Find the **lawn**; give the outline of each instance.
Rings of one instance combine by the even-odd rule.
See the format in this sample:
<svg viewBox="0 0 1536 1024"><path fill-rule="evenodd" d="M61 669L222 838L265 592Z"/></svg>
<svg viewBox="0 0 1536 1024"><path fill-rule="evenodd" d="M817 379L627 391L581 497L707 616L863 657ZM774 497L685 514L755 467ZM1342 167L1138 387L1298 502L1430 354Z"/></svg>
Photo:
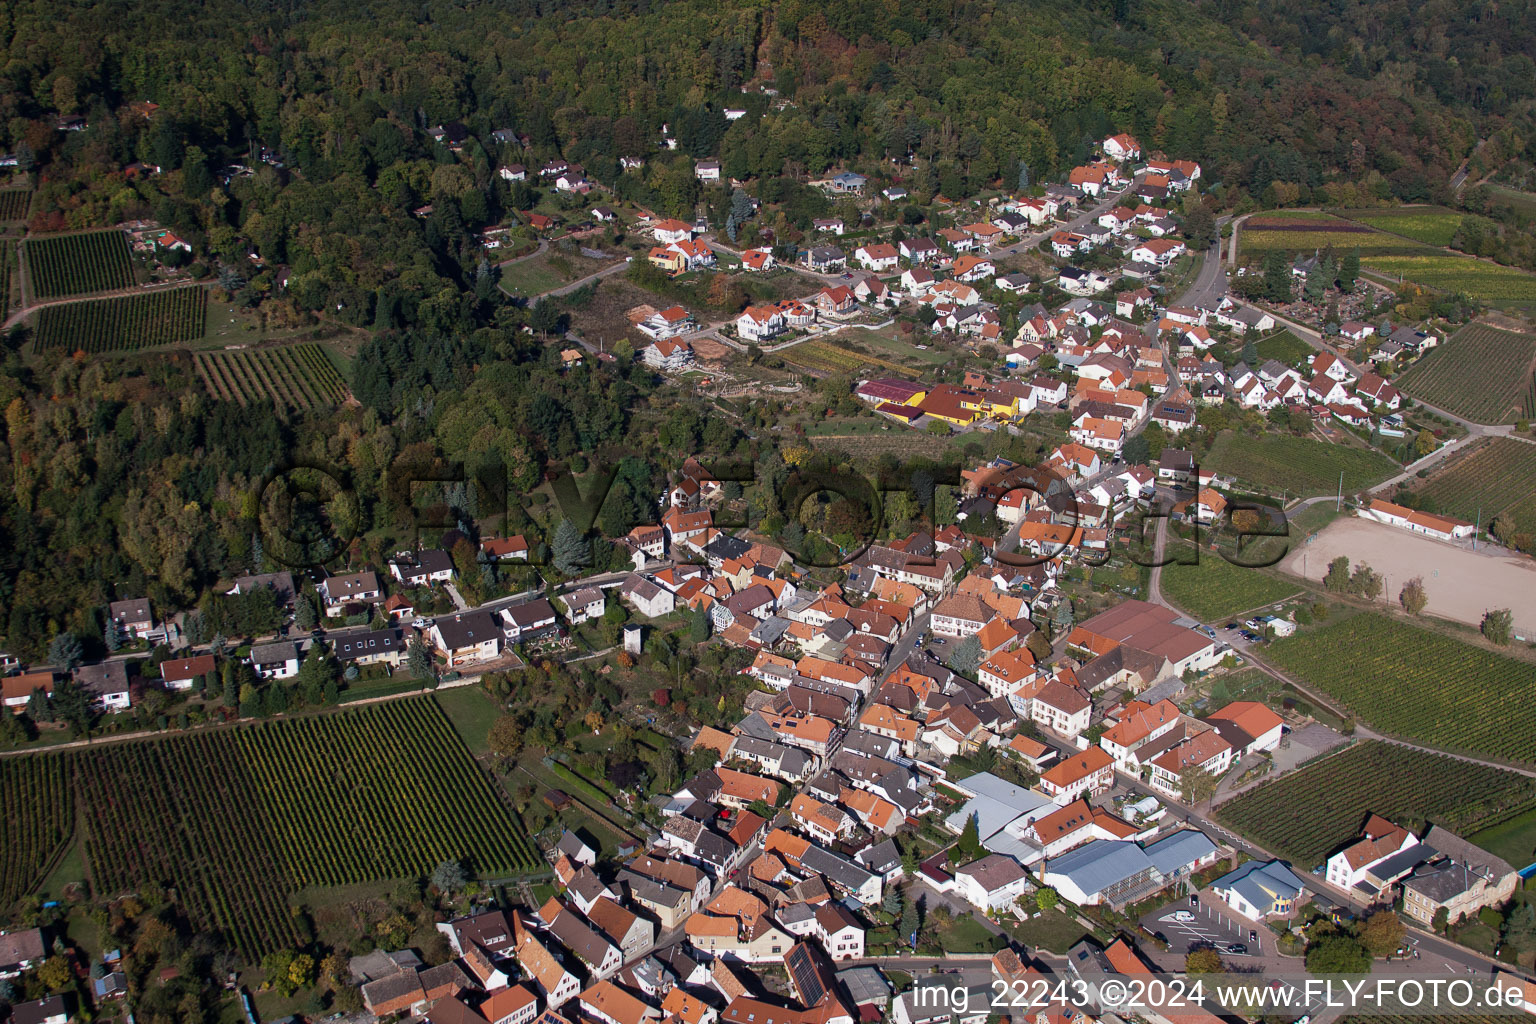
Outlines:
<svg viewBox="0 0 1536 1024"><path fill-rule="evenodd" d="M1341 471L1345 493L1360 490L1394 474L1399 467L1379 452L1344 447L1306 437L1272 433L1259 436L1223 432L1202 461L1207 468L1277 492L1305 495L1333 493L1338 488Z"/></svg>
<svg viewBox="0 0 1536 1024"><path fill-rule="evenodd" d="M1166 552L1167 557L1178 560L1164 566L1161 577L1163 595L1180 608L1204 622L1213 622L1281 600L1297 592L1296 585L1271 574L1268 570L1234 565L1218 553L1203 548L1197 552L1188 544ZM1199 558L1194 564L1182 564L1193 557Z"/></svg>
<svg viewBox="0 0 1536 1024"><path fill-rule="evenodd" d="M1427 250L1415 253L1390 254L1365 253L1361 260L1367 269L1391 278L1399 278L1442 291L1463 293L1475 299L1497 306L1527 307L1536 304L1536 274L1467 256L1434 250Z"/></svg>
<svg viewBox="0 0 1536 1024"><path fill-rule="evenodd" d="M1305 359L1310 359L1316 351L1304 341L1288 330L1282 330L1265 338L1257 343L1256 350L1260 360L1274 359L1289 366L1293 366Z"/></svg>
<svg viewBox="0 0 1536 1024"><path fill-rule="evenodd" d="M939 942L946 953L990 952L997 948L997 936L970 913L955 915L949 922L935 926Z"/></svg>
<svg viewBox="0 0 1536 1024"><path fill-rule="evenodd" d="M1410 206L1366 210L1340 211L1340 215L1380 230L1402 235L1428 245L1440 247L1449 245L1465 215L1459 211L1433 206Z"/></svg>
<svg viewBox="0 0 1536 1024"><path fill-rule="evenodd" d="M436 700L468 747L478 756L489 752L488 733L490 728L502 711L491 698L477 684L436 691Z"/></svg>
<svg viewBox="0 0 1536 1024"><path fill-rule="evenodd" d="M1536 781L1504 770L1378 741L1369 741L1347 746L1295 772L1265 783L1219 806L1216 819L1305 872L1322 863L1329 854L1356 835L1367 814L1376 813L1416 831L1430 820L1464 836L1511 817L1528 814L1536 801Z"/></svg>
<svg viewBox="0 0 1536 1024"><path fill-rule="evenodd" d="M1015 938L1030 947L1040 947L1057 954L1065 954L1070 948L1089 935L1088 931L1065 913L1058 909L1053 909L1019 924L1010 923L1006 928Z"/></svg>
<svg viewBox="0 0 1536 1024"><path fill-rule="evenodd" d="M1536 862L1536 810L1531 810L1490 828L1467 837L1471 842L1503 859L1518 871Z"/></svg>
<svg viewBox="0 0 1536 1024"><path fill-rule="evenodd" d="M1397 736L1464 753L1482 754L1515 762L1536 763L1536 666L1379 613L1362 613L1307 629L1271 644L1266 657L1293 676L1334 697L1372 725Z"/></svg>
<svg viewBox="0 0 1536 1024"><path fill-rule="evenodd" d="M577 274L565 275L551 265L550 257L547 253L525 259L501 268L501 288L513 297L527 297L542 294L559 287L583 275Z"/></svg>

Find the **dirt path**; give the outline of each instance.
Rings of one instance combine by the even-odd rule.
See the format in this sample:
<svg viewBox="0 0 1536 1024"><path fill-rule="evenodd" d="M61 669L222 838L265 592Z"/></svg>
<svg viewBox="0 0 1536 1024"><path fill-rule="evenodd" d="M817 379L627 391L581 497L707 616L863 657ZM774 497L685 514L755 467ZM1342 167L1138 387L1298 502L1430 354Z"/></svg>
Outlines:
<svg viewBox="0 0 1536 1024"><path fill-rule="evenodd" d="M176 281L158 282L107 291L47 300L24 306L6 319L0 329L8 330L37 311L49 307L94 300L133 296L153 291L164 290L188 286L188 281ZM25 303L30 290L25 275L25 259L19 262L20 272L23 276L23 302Z"/></svg>

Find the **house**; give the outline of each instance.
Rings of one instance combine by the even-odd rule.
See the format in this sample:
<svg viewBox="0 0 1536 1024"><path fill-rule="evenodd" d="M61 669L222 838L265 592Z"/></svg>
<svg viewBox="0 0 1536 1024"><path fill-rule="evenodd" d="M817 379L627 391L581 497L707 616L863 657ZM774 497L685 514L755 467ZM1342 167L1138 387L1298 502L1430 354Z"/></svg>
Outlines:
<svg viewBox="0 0 1536 1024"><path fill-rule="evenodd" d="M523 181L527 179L527 174L526 167L521 164L502 165L498 170L498 174L503 180L510 181Z"/></svg>
<svg viewBox="0 0 1536 1024"><path fill-rule="evenodd" d="M706 182L719 182L721 178L721 165L718 160L709 159L696 162L694 174L698 180Z"/></svg>
<svg viewBox="0 0 1536 1024"><path fill-rule="evenodd" d="M735 322L737 333L743 340L751 342L768 340L783 332L785 328L784 318L776 306L770 305L747 306Z"/></svg>
<svg viewBox="0 0 1536 1024"><path fill-rule="evenodd" d="M1172 448L1164 448L1159 456L1157 475L1159 480L1177 485L1187 483L1196 474L1196 466L1193 455L1188 451Z"/></svg>
<svg viewBox="0 0 1536 1024"><path fill-rule="evenodd" d="M855 282L852 289L855 296L860 302L877 303L891 298L891 289L884 281L872 275L865 275Z"/></svg>
<svg viewBox="0 0 1536 1024"><path fill-rule="evenodd" d="M1092 707L1091 701L1082 689L1057 679L1052 679L1045 683L1033 696L1030 708L1030 718L1038 724L1068 738L1074 738L1089 727ZM1058 793L1052 792L1053 798L1057 798ZM1093 760L1096 765L1098 759L1094 756ZM1090 752L1100 748L1089 748Z"/></svg>
<svg viewBox="0 0 1536 1024"><path fill-rule="evenodd" d="M1176 258L1185 252L1186 248L1182 242L1165 238L1156 238L1141 242L1128 253L1133 261L1146 263L1164 268Z"/></svg>
<svg viewBox="0 0 1536 1024"><path fill-rule="evenodd" d="M935 277L932 272L922 267L912 267L903 273L900 280L901 287L909 295L915 298L921 298L927 295L935 285Z"/></svg>
<svg viewBox="0 0 1536 1024"><path fill-rule="evenodd" d="M1397 389L1384 378L1377 374L1368 372L1362 375L1355 388L1356 397L1366 400L1370 407L1382 407L1395 411L1401 405L1401 396Z"/></svg>
<svg viewBox="0 0 1536 1024"><path fill-rule="evenodd" d="M805 263L810 269L820 272L829 272L843 269L846 265L847 255L840 249L834 246L818 246L812 248L805 253Z"/></svg>
<svg viewBox="0 0 1536 1024"><path fill-rule="evenodd" d="M538 1016L538 997L529 989L519 984L493 992L479 1008L479 1015L489 1024L531 1024Z"/></svg>
<svg viewBox="0 0 1536 1024"><path fill-rule="evenodd" d="M750 272L761 272L771 269L777 264L770 251L761 248L744 251L741 255L740 260L742 270Z"/></svg>
<svg viewBox="0 0 1536 1024"><path fill-rule="evenodd" d="M656 370L675 372L680 371L692 364L694 357L693 349L687 342L675 339L662 339L651 343L642 350L641 354L644 364Z"/></svg>
<svg viewBox="0 0 1536 1024"><path fill-rule="evenodd" d="M657 242L663 245L668 245L690 239L693 233L691 226L684 222L674 219L665 219L652 226L651 233Z"/></svg>
<svg viewBox="0 0 1536 1024"><path fill-rule="evenodd" d="M1264 703L1251 701L1237 701L1229 704L1210 714L1204 721L1220 732L1234 746L1234 759L1253 752L1270 751L1277 747L1284 732L1284 720Z"/></svg>
<svg viewBox="0 0 1536 1024"><path fill-rule="evenodd" d="M896 270L899 259L899 253L895 246L887 243L877 243L862 246L855 250L854 257L857 263L867 269L878 273Z"/></svg>
<svg viewBox="0 0 1536 1024"><path fill-rule="evenodd" d="M237 577L230 594L248 594L260 587L272 588L279 607L286 607L292 604L296 590L292 574L286 571L272 573Z"/></svg>
<svg viewBox="0 0 1536 1024"><path fill-rule="evenodd" d="M380 600L384 596L377 573L370 571L361 572L329 576L318 585L317 589L327 617L338 617L346 613L348 605Z"/></svg>
<svg viewBox="0 0 1536 1024"><path fill-rule="evenodd" d="M40 1000L15 1003L11 1009L10 1024L65 1024L70 1019L65 997L61 995L55 995Z"/></svg>
<svg viewBox="0 0 1536 1024"><path fill-rule="evenodd" d="M844 222L839 218L813 219L813 230L818 233L830 233L841 237L845 230Z"/></svg>
<svg viewBox="0 0 1536 1024"><path fill-rule="evenodd" d="M110 661L104 663L80 666L74 670L75 681L81 685L104 711L116 713L128 709L131 704L126 661Z"/></svg>
<svg viewBox="0 0 1536 1024"><path fill-rule="evenodd" d="M868 180L864 176L850 172L845 172L830 179L829 186L834 193L857 194L862 194Z"/></svg>
<svg viewBox="0 0 1536 1024"><path fill-rule="evenodd" d="M216 661L212 653L190 657L166 660L160 664L161 678L167 688L174 690L190 690L196 680L201 679L206 683L217 671Z"/></svg>
<svg viewBox="0 0 1536 1024"><path fill-rule="evenodd" d="M1199 492L1192 507L1192 514L1195 521L1203 525L1210 525L1218 520L1227 507L1228 503L1224 496L1212 489L1206 488Z"/></svg>
<svg viewBox="0 0 1536 1024"><path fill-rule="evenodd" d="M601 980L610 977L622 966L623 958L620 948L595 928L582 916L568 907L557 898L551 897L536 912L549 934L562 946L576 956L593 976Z"/></svg>
<svg viewBox="0 0 1536 1024"><path fill-rule="evenodd" d="M897 244L898 253L914 266L935 261L941 258L942 251L937 243L931 238L905 239Z"/></svg>
<svg viewBox="0 0 1536 1024"><path fill-rule="evenodd" d="M672 243L666 249L682 257L683 263L682 270L693 271L701 268L716 265L716 255L707 243L699 239L691 239Z"/></svg>
<svg viewBox="0 0 1536 1024"><path fill-rule="evenodd" d="M548 599L540 597L502 610L503 628L507 643L522 643L548 635L558 629L558 621L555 609Z"/></svg>
<svg viewBox="0 0 1536 1024"><path fill-rule="evenodd" d="M1383 523L1442 540L1458 539L1470 536L1475 532L1475 525L1468 522L1409 509L1380 499L1373 499L1361 515Z"/></svg>
<svg viewBox="0 0 1536 1024"><path fill-rule="evenodd" d="M1089 747L1086 751L1066 757L1040 776L1039 787L1056 805L1065 806L1085 796L1096 795L1109 789L1113 784L1114 759L1101 747Z"/></svg>
<svg viewBox="0 0 1536 1024"><path fill-rule="evenodd" d="M559 597L566 610L566 619L570 624L575 625L602 617L606 608L605 599L602 589L594 587L585 587Z"/></svg>
<svg viewBox="0 0 1536 1024"><path fill-rule="evenodd" d="M154 630L154 622L149 599L140 598L111 602L108 607L109 618L115 623L120 635L126 638L139 639L145 637Z"/></svg>
<svg viewBox="0 0 1536 1024"><path fill-rule="evenodd" d="M455 571L451 557L443 550L429 549L424 551L399 553L388 562L391 575L398 581L410 587L422 586L452 581Z"/></svg>
<svg viewBox="0 0 1536 1024"><path fill-rule="evenodd" d="M441 617L433 621L429 634L432 643L446 658L449 669L495 659L500 653L503 631L498 628L490 612L481 610Z"/></svg>
<svg viewBox="0 0 1536 1024"><path fill-rule="evenodd" d="M660 311L655 311L648 307L640 307L631 314L639 317L634 323L636 330L654 340L673 338L688 333L695 328L694 317L684 307L674 306ZM670 255L681 258L681 254L669 249Z"/></svg>
<svg viewBox="0 0 1536 1024"><path fill-rule="evenodd" d="M527 560L529 556L530 544L526 537L520 535L504 538L486 538L481 540L480 549L490 559L498 561Z"/></svg>
<svg viewBox="0 0 1536 1024"><path fill-rule="evenodd" d="M1211 883L1211 890L1235 911L1249 920L1259 921L1274 917L1287 917L1298 907L1305 892L1305 885L1283 862L1251 860L1245 863L1236 870Z"/></svg>
<svg viewBox="0 0 1536 1024"><path fill-rule="evenodd" d="M954 875L956 892L983 913L1002 911L1013 906L1023 896L1035 887L1029 882L1027 873L1013 858L993 853L985 857L956 869Z"/></svg>
<svg viewBox="0 0 1536 1024"><path fill-rule="evenodd" d="M296 677L300 666L300 661L296 644L290 641L281 641L265 645L253 646L250 651L248 659L256 675L263 680L281 680Z"/></svg>
<svg viewBox="0 0 1536 1024"><path fill-rule="evenodd" d="M1122 133L1108 137L1101 142L1101 149L1105 156L1113 160L1121 162L1139 159L1142 151L1138 142L1130 135Z"/></svg>
<svg viewBox="0 0 1536 1024"><path fill-rule="evenodd" d="M51 696L54 688L54 674L52 670L43 670L0 678L0 694L3 694L3 706L15 714L24 713L34 691L42 690L45 696ZM4 964L0 964L1 971Z"/></svg>
<svg viewBox="0 0 1536 1024"><path fill-rule="evenodd" d="M526 926L520 913L514 911L512 918L515 958L532 981L549 1008L557 1008L576 996L580 989L580 983L576 975L562 965L530 928Z"/></svg>
<svg viewBox="0 0 1536 1024"><path fill-rule="evenodd" d="M857 299L851 289L842 285L823 288L813 298L814 303L817 308L833 314L844 314L856 311L857 307Z"/></svg>
<svg viewBox="0 0 1536 1024"><path fill-rule="evenodd" d="M47 954L41 929L34 927L9 931L0 931L0 979L13 978L43 961Z"/></svg>
<svg viewBox="0 0 1536 1024"><path fill-rule="evenodd" d="M668 614L675 609L675 598L673 592L661 586L652 579L632 573L622 583L619 590L621 599L626 601L642 615L648 618L654 618Z"/></svg>
<svg viewBox="0 0 1536 1024"><path fill-rule="evenodd" d="M996 274L995 264L989 259L966 254L962 254L956 257L952 265L952 272L956 280L972 283L992 277Z"/></svg>
<svg viewBox="0 0 1536 1024"><path fill-rule="evenodd" d="M1508 863L1435 824L1426 834L1422 845L1435 851L1434 859L1418 868L1402 882L1403 910L1422 927L1431 926L1443 910L1447 922L1470 920L1485 907L1499 907L1510 898L1520 883L1518 874Z"/></svg>
<svg viewBox="0 0 1536 1024"><path fill-rule="evenodd" d="M1218 777L1226 772L1231 765L1233 757L1233 745L1214 728L1186 738L1181 743L1150 759L1151 772L1148 781L1150 787L1173 799L1183 799L1183 780L1186 772L1199 771Z"/></svg>

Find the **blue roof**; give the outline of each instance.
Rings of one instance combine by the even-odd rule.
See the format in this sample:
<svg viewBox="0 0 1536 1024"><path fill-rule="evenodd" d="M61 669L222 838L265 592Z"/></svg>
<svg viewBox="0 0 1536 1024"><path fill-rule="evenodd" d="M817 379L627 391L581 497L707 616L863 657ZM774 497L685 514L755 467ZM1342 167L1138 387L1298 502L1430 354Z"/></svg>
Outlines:
<svg viewBox="0 0 1536 1024"><path fill-rule="evenodd" d="M850 183L855 182L862 183L867 180L864 176L849 172L845 172L836 176L833 180L839 182Z"/></svg>
<svg viewBox="0 0 1536 1024"><path fill-rule="evenodd" d="M1250 861L1211 884L1213 889L1235 891L1251 905L1262 910L1273 905L1277 896L1298 897L1304 888L1304 883L1285 865L1278 861Z"/></svg>
<svg viewBox="0 0 1536 1024"><path fill-rule="evenodd" d="M1045 872L1068 876L1080 890L1089 894L1099 892L1144 870L1152 864L1140 846L1131 841L1102 840L1093 841L1048 861L1045 867Z"/></svg>
<svg viewBox="0 0 1536 1024"><path fill-rule="evenodd" d="M1198 830L1184 829L1157 840L1145 847L1145 852L1162 875L1172 875L1216 851L1215 842Z"/></svg>

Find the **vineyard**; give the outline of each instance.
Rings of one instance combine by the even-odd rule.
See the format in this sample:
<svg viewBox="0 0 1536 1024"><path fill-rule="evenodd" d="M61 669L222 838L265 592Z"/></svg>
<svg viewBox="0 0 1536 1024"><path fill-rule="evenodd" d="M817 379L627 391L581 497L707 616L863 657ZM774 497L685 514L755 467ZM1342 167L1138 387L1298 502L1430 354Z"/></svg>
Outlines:
<svg viewBox="0 0 1536 1024"><path fill-rule="evenodd" d="M41 300L133 287L135 280L128 238L120 229L27 239L24 248L33 298Z"/></svg>
<svg viewBox="0 0 1536 1024"><path fill-rule="evenodd" d="M1393 474L1397 468L1393 462L1378 452L1342 446L1305 437L1268 433L1257 437L1227 432L1220 435L1204 461L1211 469L1278 492L1305 494L1335 493L1342 471L1344 492L1360 490Z"/></svg>
<svg viewBox="0 0 1536 1024"><path fill-rule="evenodd" d="M143 293L125 297L91 300L46 307L39 311L35 345L38 350L57 348L90 353L103 353L197 340L203 337L206 329L207 290L194 286Z"/></svg>
<svg viewBox="0 0 1536 1024"><path fill-rule="evenodd" d="M1266 253L1272 251L1308 253L1332 247L1336 251L1360 250L1361 254L1420 251L1422 247L1410 241L1381 232L1363 224L1355 223L1325 214L1292 212L1258 215L1248 218L1241 227L1239 244L1244 253Z"/></svg>
<svg viewBox="0 0 1536 1024"><path fill-rule="evenodd" d="M231 732L175 737L161 741L114 744L76 755L77 788L85 805L86 847L96 893L107 898L155 884L174 888L177 901L190 918L204 928L216 929L243 955L253 958L267 951L294 946L300 939L287 898L290 887L273 852L275 838L262 819L250 777ZM310 779L308 789L324 783Z"/></svg>
<svg viewBox="0 0 1536 1024"><path fill-rule="evenodd" d="M869 367L878 367L882 372L910 376L912 372L908 367L870 355L852 352L824 341L808 341L775 353L785 363L804 368L814 373L831 374L857 372Z"/></svg>
<svg viewBox="0 0 1536 1024"><path fill-rule="evenodd" d="M1397 377L1396 384L1405 394L1480 423L1507 423L1520 416L1536 416L1536 379L1532 379L1536 361L1536 336L1506 331L1475 323L1462 328L1443 345L1437 346Z"/></svg>
<svg viewBox="0 0 1536 1024"><path fill-rule="evenodd" d="M9 188L0 191L0 222L16 222L25 221L30 204L31 192L26 189Z"/></svg>
<svg viewBox="0 0 1536 1024"><path fill-rule="evenodd" d="M267 400L286 408L305 409L338 404L347 396L347 389L339 372L318 344L308 343L289 346L194 354L199 375L210 392L218 398L244 405Z"/></svg>
<svg viewBox="0 0 1536 1024"><path fill-rule="evenodd" d="M0 323L9 317L12 298L12 278L16 268L16 243L8 238L0 238Z"/></svg>
<svg viewBox="0 0 1536 1024"><path fill-rule="evenodd" d="M1536 667L1379 614L1363 613L1274 642L1270 654L1275 664L1342 702L1369 724L1402 737L1465 752L1482 754L1515 762L1536 763Z"/></svg>
<svg viewBox="0 0 1536 1024"><path fill-rule="evenodd" d="M429 874L437 864L450 859L467 860L473 875L501 877L535 871L543 864L491 781L483 775L436 702L426 698L390 701L345 714L301 718L242 730L237 734L249 776L265 812L292 885L298 888Z"/></svg>
<svg viewBox="0 0 1536 1024"><path fill-rule="evenodd" d="M1174 561L1163 566L1161 577L1161 588L1165 597L1182 610L1205 622L1215 621L1286 598L1298 591L1296 585L1260 569L1232 564L1218 553L1205 549L1197 550L1186 544L1169 551L1166 556ZM1193 559L1198 553L1198 562L1184 564L1185 560Z"/></svg>
<svg viewBox="0 0 1536 1024"><path fill-rule="evenodd" d="M1521 530L1536 531L1536 446L1507 438L1492 438L1487 444L1430 479L1418 492L1432 501L1435 510L1486 524L1501 514L1511 514Z"/></svg>
<svg viewBox="0 0 1536 1024"><path fill-rule="evenodd" d="M1362 263L1369 270L1394 278L1399 277L1440 291L1460 293L1493 305L1527 306L1536 303L1536 274L1468 256L1420 248L1411 253L1391 254L1378 250L1362 253Z"/></svg>
<svg viewBox="0 0 1536 1024"><path fill-rule="evenodd" d="M1420 206L1346 211L1340 211L1342 216L1380 230L1397 234L1431 246L1442 247L1450 244L1464 217L1460 212L1439 207Z"/></svg>
<svg viewBox="0 0 1536 1024"><path fill-rule="evenodd" d="M70 796L69 767L63 754L0 759L0 812L6 824L6 842L0 845L0 911L8 910L16 901L39 886L54 859L74 831L74 814Z"/></svg>
<svg viewBox="0 0 1536 1024"><path fill-rule="evenodd" d="M1366 815L1374 812L1409 828L1431 820L1463 836L1508 819L1536 804L1536 781L1514 773L1379 741L1351 745L1294 773L1262 785L1220 806L1216 816L1221 822L1304 871L1323 863L1329 854L1356 836Z"/></svg>

